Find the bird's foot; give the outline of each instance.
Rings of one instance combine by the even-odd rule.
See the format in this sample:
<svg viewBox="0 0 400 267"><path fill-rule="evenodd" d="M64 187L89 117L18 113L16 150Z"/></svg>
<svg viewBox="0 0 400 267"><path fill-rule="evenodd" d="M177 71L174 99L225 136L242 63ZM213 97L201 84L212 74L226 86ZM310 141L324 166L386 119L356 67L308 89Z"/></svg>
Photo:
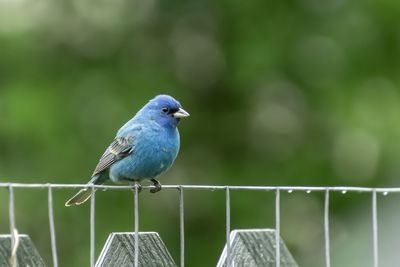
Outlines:
<svg viewBox="0 0 400 267"><path fill-rule="evenodd" d="M136 190L136 186L139 194L142 190L142 185L138 182L133 182L132 184L131 182L132 190L134 193Z"/></svg>
<svg viewBox="0 0 400 267"><path fill-rule="evenodd" d="M162 187L161 183L157 180L155 179L151 179L151 181L152 181L155 188L150 189L150 192L153 193L159 192L162 188Z"/></svg>

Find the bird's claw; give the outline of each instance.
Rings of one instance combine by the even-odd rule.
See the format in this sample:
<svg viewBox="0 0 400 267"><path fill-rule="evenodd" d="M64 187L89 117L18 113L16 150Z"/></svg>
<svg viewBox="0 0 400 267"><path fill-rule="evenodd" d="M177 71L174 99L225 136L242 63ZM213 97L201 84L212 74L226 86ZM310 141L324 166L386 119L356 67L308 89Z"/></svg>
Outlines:
<svg viewBox="0 0 400 267"><path fill-rule="evenodd" d="M151 193L155 193L159 192L162 188L162 187L161 183L157 180L155 179L151 179L152 183L153 181L154 188L151 188L150 191Z"/></svg>

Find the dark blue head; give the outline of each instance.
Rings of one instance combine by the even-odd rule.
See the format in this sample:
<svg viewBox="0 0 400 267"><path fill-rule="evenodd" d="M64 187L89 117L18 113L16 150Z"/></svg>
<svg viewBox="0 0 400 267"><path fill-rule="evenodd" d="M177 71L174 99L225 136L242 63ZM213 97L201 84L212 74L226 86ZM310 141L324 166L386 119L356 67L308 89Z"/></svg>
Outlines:
<svg viewBox="0 0 400 267"><path fill-rule="evenodd" d="M145 113L148 116L150 116L150 119L154 120L161 125L167 126L171 126L176 127L181 118L189 117L189 113L184 110L179 102L172 97L167 95L158 95L147 103L143 108L141 112Z"/></svg>

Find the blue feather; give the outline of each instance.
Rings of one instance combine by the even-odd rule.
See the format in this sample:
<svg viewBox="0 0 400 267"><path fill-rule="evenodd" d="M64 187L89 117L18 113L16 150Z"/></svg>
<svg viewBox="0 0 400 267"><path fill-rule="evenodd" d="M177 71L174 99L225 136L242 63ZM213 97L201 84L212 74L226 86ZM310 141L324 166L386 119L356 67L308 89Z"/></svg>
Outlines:
<svg viewBox="0 0 400 267"><path fill-rule="evenodd" d="M141 181L145 179L154 179L166 171L171 167L177 156L180 145L180 139L179 132L177 127L181 118L190 116L181 106L179 102L170 96L166 95L159 95L147 103L142 109L137 112L135 116L119 129L113 142L107 148L96 167L91 180L88 184L99 184L103 183L109 179L115 182L126 182ZM78 205L86 201L90 196L89 190L81 190L76 195L66 202L66 206Z"/></svg>

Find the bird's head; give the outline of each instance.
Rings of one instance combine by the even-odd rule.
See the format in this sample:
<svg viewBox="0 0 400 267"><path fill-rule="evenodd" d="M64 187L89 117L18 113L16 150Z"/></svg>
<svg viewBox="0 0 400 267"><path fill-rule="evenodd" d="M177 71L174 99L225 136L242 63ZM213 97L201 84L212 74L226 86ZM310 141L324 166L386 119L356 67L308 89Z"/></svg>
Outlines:
<svg viewBox="0 0 400 267"><path fill-rule="evenodd" d="M154 120L161 125L170 126L176 127L181 119L189 116L189 113L184 110L179 102L172 97L167 95L158 95L147 103L143 109L143 113L144 112L151 117L150 118Z"/></svg>

